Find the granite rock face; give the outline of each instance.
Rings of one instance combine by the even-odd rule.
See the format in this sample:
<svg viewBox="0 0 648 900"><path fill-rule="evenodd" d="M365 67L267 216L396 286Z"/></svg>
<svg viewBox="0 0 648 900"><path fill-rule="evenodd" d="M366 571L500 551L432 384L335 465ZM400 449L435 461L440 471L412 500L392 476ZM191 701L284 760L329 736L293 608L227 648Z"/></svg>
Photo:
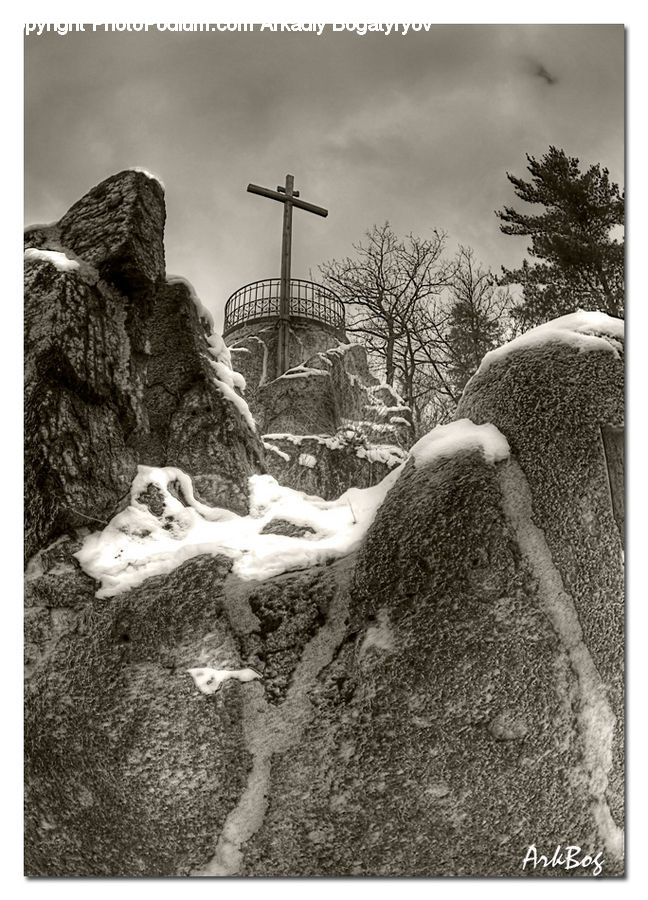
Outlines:
<svg viewBox="0 0 648 900"><path fill-rule="evenodd" d="M505 434L528 481L535 523L541 528L562 583L573 602L592 661L605 682L614 716L613 766L610 775L610 803L615 820L622 825L624 786L624 646L623 485L624 357L623 339L592 327L599 344L584 351L567 342L549 342L539 347L514 349L482 366L467 386L457 413L478 422L492 422Z"/></svg>
<svg viewBox="0 0 648 900"><path fill-rule="evenodd" d="M254 696L269 722L283 700L293 707L293 721L309 716L309 699L291 697L291 681L306 648L322 631L337 591L336 566L280 576L267 584L243 583L230 574L231 560L223 557L198 556L165 577L151 578L140 587L107 602L94 598L94 587L71 555L78 544L65 538L35 557L28 574L25 746L26 756L26 875L167 876L192 874L214 855L218 836L245 789L254 762L248 747L252 715L245 696ZM235 670L251 664L263 677L265 686L258 697L253 685L227 679L216 693L207 696L198 690L187 670L198 667Z"/></svg>
<svg viewBox="0 0 648 900"><path fill-rule="evenodd" d="M411 462L386 499L359 558L350 587L350 622L333 661L322 673L312 699L317 711L299 746L275 760L269 810L246 855L247 873L314 875L468 875L519 874L522 847L532 820L533 835L540 844L563 786L556 783L531 810L535 788L557 762L535 763L558 735L570 734L572 720L546 682L557 643L533 598L529 582L499 506L496 473L475 454L468 454L421 469ZM510 709L532 734L532 740L497 741L489 729L495 717ZM314 778L314 773L327 771L327 779Z"/></svg>
<svg viewBox="0 0 648 900"><path fill-rule="evenodd" d="M222 558L200 557L165 578L151 579L141 591L134 591L109 603L96 601L90 588L73 628L41 645L43 655L27 684L25 731L26 765L26 874L31 875L184 875L210 853L212 834L221 828L228 810L243 789L249 764L242 733L242 685L234 681L223 684L218 702L212 703L196 689L186 670L200 664L236 662L236 646L223 603L223 585L230 563ZM40 580L57 578L46 572L30 581L38 592Z"/></svg>
<svg viewBox="0 0 648 900"><path fill-rule="evenodd" d="M75 626L62 633L34 631L27 706L28 870L32 874L170 874L266 876L472 876L565 875L562 869L521 870L529 845L552 852L569 835L589 854L603 853L605 875L623 873L618 786L611 777L614 718L606 679L594 663L593 651L535 516L528 480L514 456L495 462L469 443L429 457L415 451L386 497L360 551L336 562L256 582L239 580L225 558L202 556L109 601L93 598L84 575L73 570L65 541L47 550L29 574L34 615L72 601ZM234 669L251 666L262 678L242 685L232 680L208 697L198 692L185 671L194 666ZM572 870L570 876L593 875L592 868Z"/></svg>
<svg viewBox="0 0 648 900"><path fill-rule="evenodd" d="M244 375L249 383L248 392L250 401L254 407L254 391L258 386L275 379L277 374L278 354L278 323L264 319L243 323L228 333L226 339L234 357L237 352L250 354L250 358L241 365L245 367ZM345 337L345 332L332 330L316 320L291 316L289 330L287 368L298 366L317 354L338 346Z"/></svg>
<svg viewBox="0 0 648 900"><path fill-rule="evenodd" d="M165 263L163 238L166 215L163 188L157 180L135 170L126 170L103 181L72 206L59 222L49 226L36 226L25 231L25 246L50 249L52 242L66 248L96 269L100 278L118 287L123 286L130 293L139 288L146 289L164 279Z"/></svg>
<svg viewBox="0 0 648 900"><path fill-rule="evenodd" d="M256 431L252 429L251 416L243 417L239 408L228 399L213 367L214 357L206 339L206 329L191 295L191 290L185 283L175 280L160 287L150 316L144 403L148 416L148 429L137 437L136 447L140 464L154 466L172 465L192 473L196 495L209 505L225 507L241 514L248 513L248 476L264 470L262 445Z"/></svg>
<svg viewBox="0 0 648 900"><path fill-rule="evenodd" d="M408 445L411 441L411 413L393 390L379 382L369 370L365 348L358 344L345 344L336 340L333 346L303 357L300 362L278 378L272 378L264 359L267 350L261 333L240 340L230 349L237 369L246 378L246 396L263 433L320 434L335 434L337 430L351 422L364 426L368 437L385 444Z"/></svg>
<svg viewBox="0 0 648 900"><path fill-rule="evenodd" d="M349 621L335 653L308 694L316 710L297 745L276 756L272 768L270 799L262 826L245 846L244 875L323 875L518 876L522 874L562 875L564 870L522 871L522 861L530 844L552 852L571 833L588 852L603 851L606 875L622 872L620 837L612 814L614 785L604 788L609 769L610 714L605 685L596 675L588 646L563 622L575 623L572 599L557 592L550 556L539 529L525 536L533 515L523 475L515 460L491 466L477 452L464 452L422 467L412 459L387 497L361 551L350 582L347 603ZM592 869L569 873L592 875Z"/></svg>
<svg viewBox="0 0 648 900"><path fill-rule="evenodd" d="M618 434L623 422L623 371L619 330L607 320L563 340L526 341L489 358L467 387L458 415L465 417L413 448L357 551L335 561L257 581L240 579L219 548L103 600L73 555L92 528L120 507L138 463L186 469L203 500L245 511L247 474L260 469L263 449L231 385L218 384L220 370L188 287L164 281L151 236L149 253L124 233L139 214L159 220L159 187L144 174L116 175L126 207L115 236L92 261L61 243L62 230L31 232L29 245L59 256L27 256L27 511L31 557L26 574L26 870L28 875L459 876L592 876L593 868L521 870L529 845L548 855L568 841L603 857L603 875L622 875L623 759L622 739L623 639L622 545L618 512ZM311 364L313 384L359 374L329 349ZM277 516L265 540L322 540L298 522ZM317 457L315 447L273 435L267 454ZM350 394L341 419L382 422L365 416L367 385ZM212 669L231 674L214 692L204 691L188 670ZM145 499L152 516L164 516L159 497L151 490ZM480 423L499 441L497 454L481 436ZM258 676L240 683L235 673L250 670ZM311 472L322 458L295 463Z"/></svg>
<svg viewBox="0 0 648 900"><path fill-rule="evenodd" d="M125 171L98 185L68 211L58 223L25 231L25 426L26 550L27 557L68 530L107 521L126 497L138 463L187 466L199 476L195 485L206 501L246 512L247 477L263 468L261 443L236 405L223 394L215 377L205 328L187 286L166 283L164 271L163 233L165 217L164 194L158 182L140 172Z"/></svg>

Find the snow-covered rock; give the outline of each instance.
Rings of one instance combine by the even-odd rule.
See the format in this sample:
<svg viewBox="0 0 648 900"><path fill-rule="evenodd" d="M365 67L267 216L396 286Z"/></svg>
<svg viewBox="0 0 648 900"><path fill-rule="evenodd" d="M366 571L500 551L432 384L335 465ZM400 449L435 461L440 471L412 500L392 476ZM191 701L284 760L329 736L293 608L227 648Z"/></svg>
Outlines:
<svg viewBox="0 0 648 900"><path fill-rule="evenodd" d="M163 234L165 216L164 195L158 183L142 172L127 170L97 185L56 223L28 228L25 235L25 337L26 429L25 466L27 535L26 550L28 556L68 529L107 521L120 505L139 464L180 466L192 472L196 488L205 501L246 512L248 476L263 470L263 452L250 411L242 396L243 378L232 370L229 354L220 337L209 333L209 322L190 285L182 279L165 280Z"/></svg>
<svg viewBox="0 0 648 900"><path fill-rule="evenodd" d="M131 503L101 531L90 534L75 555L85 572L101 583L97 597L110 597L137 586L153 576L168 574L188 559L205 554L234 559L233 572L244 580L264 580L282 573L325 563L348 554L358 547L384 498L398 476L396 469L378 485L364 489L351 488L334 501L327 501L281 486L269 474L250 478L250 515L238 516L225 509L207 507L195 499L191 482L187 474L176 468L159 469L140 467L131 489ZM266 527L277 520L302 528L300 535L281 533Z"/></svg>

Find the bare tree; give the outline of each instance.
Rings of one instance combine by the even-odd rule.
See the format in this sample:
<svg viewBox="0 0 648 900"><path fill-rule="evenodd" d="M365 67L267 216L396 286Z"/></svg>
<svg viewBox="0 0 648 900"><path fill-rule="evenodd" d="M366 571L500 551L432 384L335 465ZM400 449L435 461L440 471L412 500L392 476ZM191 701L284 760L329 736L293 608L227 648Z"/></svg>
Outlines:
<svg viewBox="0 0 648 900"><path fill-rule="evenodd" d="M448 373L455 394L461 394L467 382L477 369L485 353L511 337L510 313L513 305L509 290L498 286L497 280L491 271L481 266L476 260L472 249L461 246L458 251L450 295L447 334L448 352Z"/></svg>
<svg viewBox="0 0 648 900"><path fill-rule="evenodd" d="M366 234L366 242L354 245L356 257L330 261L320 267L326 283L335 290L347 307L348 313L347 331L359 338L373 355L382 361L386 382L391 385L407 382L406 365L408 336L419 309L432 302L450 282L451 267L442 259L446 235L435 230L432 238L425 240L411 234L403 239L396 237L388 222L381 226L373 226Z"/></svg>
<svg viewBox="0 0 648 900"><path fill-rule="evenodd" d="M347 307L348 318L347 331L367 348L376 368L389 384L395 386L412 412L416 433L420 434L451 418L467 381L477 368L484 354L508 336L510 299L508 291L498 287L495 277L477 262L471 249L461 246L454 260L443 259L446 235L435 230L433 239L425 240L410 235L400 240L387 224L373 227L366 233L366 242L354 245L357 258L326 262L320 269L327 283L334 288Z"/></svg>

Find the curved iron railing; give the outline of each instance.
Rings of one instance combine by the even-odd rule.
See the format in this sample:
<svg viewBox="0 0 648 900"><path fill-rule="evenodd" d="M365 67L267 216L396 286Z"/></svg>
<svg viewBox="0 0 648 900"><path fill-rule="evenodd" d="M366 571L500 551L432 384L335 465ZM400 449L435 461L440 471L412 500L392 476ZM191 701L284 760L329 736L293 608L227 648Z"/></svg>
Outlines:
<svg viewBox="0 0 648 900"><path fill-rule="evenodd" d="M223 335L227 334L236 327L254 320L279 317L280 287L281 281L278 277L249 283L232 294L226 303ZM290 279L290 315L313 320L324 324L338 331L343 331L345 322L344 305L333 291L322 285L301 279Z"/></svg>

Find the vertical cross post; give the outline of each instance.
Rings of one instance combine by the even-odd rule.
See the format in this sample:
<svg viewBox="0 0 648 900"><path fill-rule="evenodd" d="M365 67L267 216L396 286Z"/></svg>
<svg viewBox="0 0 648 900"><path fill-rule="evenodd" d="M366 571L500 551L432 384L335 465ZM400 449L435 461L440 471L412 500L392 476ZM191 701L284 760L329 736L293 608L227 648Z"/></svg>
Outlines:
<svg viewBox="0 0 648 900"><path fill-rule="evenodd" d="M294 176L286 175L285 186L280 186L275 191L253 184L248 185L247 191L284 203L282 238L278 333L276 378L282 375L289 367L289 351L290 345L289 334L291 286L292 207L296 207L323 217L328 216L328 210L299 199L299 191L294 191Z"/></svg>
<svg viewBox="0 0 648 900"><path fill-rule="evenodd" d="M284 191L279 186L278 190L285 194L287 202L283 203L283 219L281 261L281 282L280 289L278 351L277 369L279 374L283 374L289 366L289 334L290 300L291 262L292 227L292 202L294 183L294 176L286 175Z"/></svg>

